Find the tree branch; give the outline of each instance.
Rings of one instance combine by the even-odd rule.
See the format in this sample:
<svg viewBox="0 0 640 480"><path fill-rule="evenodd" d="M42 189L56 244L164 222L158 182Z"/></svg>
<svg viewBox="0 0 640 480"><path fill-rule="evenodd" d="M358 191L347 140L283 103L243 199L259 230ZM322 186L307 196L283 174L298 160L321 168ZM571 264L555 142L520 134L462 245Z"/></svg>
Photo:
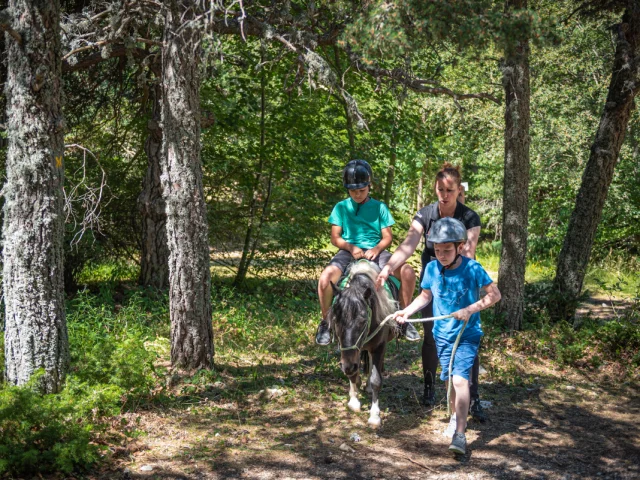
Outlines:
<svg viewBox="0 0 640 480"><path fill-rule="evenodd" d="M74 64L70 64L68 60L63 61L62 68L63 73L83 70L100 63L111 58L123 57L130 53L133 57L139 60L142 60L148 56L156 53L154 52L150 52L141 48L127 48L123 45L115 45L110 52L109 57L105 58L103 57L101 52L94 53L86 57Z"/></svg>
<svg viewBox="0 0 640 480"><path fill-rule="evenodd" d="M446 95L450 96L456 100L474 99L489 100L499 105L502 103L494 96L486 92L474 93L462 93L456 92L448 88L438 85L436 81L431 79L422 79L413 76L401 68L396 68L392 70L386 69L373 64L368 64L364 62L353 52L347 49L347 54L352 65L359 70L364 72L375 78L387 78L405 86L412 91L419 93L427 93L435 95ZM431 87L425 85L436 85Z"/></svg>

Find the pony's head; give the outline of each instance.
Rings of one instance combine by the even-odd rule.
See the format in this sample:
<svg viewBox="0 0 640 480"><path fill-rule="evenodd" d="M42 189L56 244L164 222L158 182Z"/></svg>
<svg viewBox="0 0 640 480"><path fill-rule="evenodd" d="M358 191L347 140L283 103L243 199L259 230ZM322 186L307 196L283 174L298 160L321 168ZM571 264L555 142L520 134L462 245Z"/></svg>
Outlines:
<svg viewBox="0 0 640 480"><path fill-rule="evenodd" d="M364 346L371 331L388 315L396 311L396 302L384 292L378 293L375 287L375 280L379 271L378 267L368 262L358 262L352 266L347 284L342 290L332 284L334 290L335 300L328 314L328 319L335 331L341 351L341 367L344 373L350 377L359 371L360 353Z"/></svg>

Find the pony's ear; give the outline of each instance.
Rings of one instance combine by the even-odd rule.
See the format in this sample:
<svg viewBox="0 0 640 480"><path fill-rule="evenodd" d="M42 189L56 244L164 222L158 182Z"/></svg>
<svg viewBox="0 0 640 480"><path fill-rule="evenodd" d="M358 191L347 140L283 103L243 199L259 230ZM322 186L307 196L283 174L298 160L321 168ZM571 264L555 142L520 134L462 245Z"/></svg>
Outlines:
<svg viewBox="0 0 640 480"><path fill-rule="evenodd" d="M368 301L371 299L373 292L374 291L370 288L366 288L363 293L364 295L365 300Z"/></svg>
<svg viewBox="0 0 640 480"><path fill-rule="evenodd" d="M330 280L330 285L331 285L334 296L337 296L342 290L335 284L331 281Z"/></svg>

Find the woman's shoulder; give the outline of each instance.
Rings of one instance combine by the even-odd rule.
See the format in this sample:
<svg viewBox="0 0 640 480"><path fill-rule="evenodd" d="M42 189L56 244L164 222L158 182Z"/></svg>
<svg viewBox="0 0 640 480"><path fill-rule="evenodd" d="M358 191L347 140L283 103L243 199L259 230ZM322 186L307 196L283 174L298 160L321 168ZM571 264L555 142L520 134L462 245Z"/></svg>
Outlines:
<svg viewBox="0 0 640 480"><path fill-rule="evenodd" d="M462 203L458 202L456 209L454 213L454 218L463 222L468 229L478 226L481 226L480 217L476 212L469 207Z"/></svg>
<svg viewBox="0 0 640 480"><path fill-rule="evenodd" d="M423 207L415 214L414 219L422 219L427 220L430 218L435 216L433 212L437 212L437 208L438 202L433 203Z"/></svg>

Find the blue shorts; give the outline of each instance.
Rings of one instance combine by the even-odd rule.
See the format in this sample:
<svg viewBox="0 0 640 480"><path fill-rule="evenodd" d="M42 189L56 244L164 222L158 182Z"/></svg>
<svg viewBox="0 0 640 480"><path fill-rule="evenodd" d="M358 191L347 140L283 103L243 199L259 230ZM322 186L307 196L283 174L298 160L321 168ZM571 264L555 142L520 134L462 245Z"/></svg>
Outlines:
<svg viewBox="0 0 640 480"><path fill-rule="evenodd" d="M476 339L466 340L462 338L457 348L455 358L453 364L453 374L469 380L470 372L479 349L480 341L481 336ZM441 367L441 380L449 380L449 364L454 344L439 337L434 336L437 352Z"/></svg>

